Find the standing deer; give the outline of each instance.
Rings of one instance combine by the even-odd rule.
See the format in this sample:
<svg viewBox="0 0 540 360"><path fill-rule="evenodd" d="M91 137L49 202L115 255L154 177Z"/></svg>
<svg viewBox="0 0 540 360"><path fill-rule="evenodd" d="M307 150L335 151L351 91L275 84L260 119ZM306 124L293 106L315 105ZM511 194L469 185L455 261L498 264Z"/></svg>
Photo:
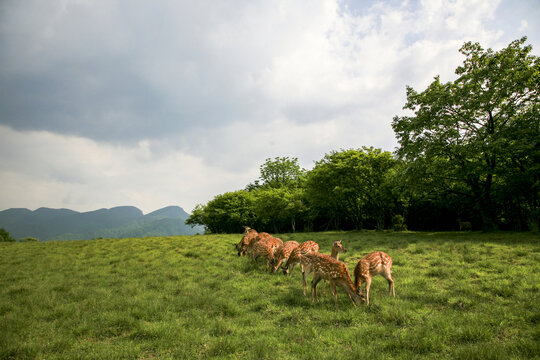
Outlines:
<svg viewBox="0 0 540 360"><path fill-rule="evenodd" d="M358 262L354 270L356 291L360 296L362 293L361 285L365 280L366 284L366 294L364 297L367 305L369 305L369 294L372 278L377 275L381 275L387 280L389 287L389 293L395 297L395 292L394 281L391 274L392 258L384 252L380 251L376 251L369 254L360 260Z"/></svg>
<svg viewBox="0 0 540 360"><path fill-rule="evenodd" d="M344 288L354 305L360 305L362 301L362 295L356 293L356 288L351 279L349 271L347 267L343 262L336 260L330 256L318 253L310 253L305 255L301 259L305 273L314 273L311 283L312 299L313 303L318 301L317 290L317 284L322 279L328 280L331 286L332 292L334 295L336 310L338 307L337 298L336 283Z"/></svg>
<svg viewBox="0 0 540 360"><path fill-rule="evenodd" d="M339 253L341 252L345 253L348 251L343 247L342 243L342 239L338 241L334 241L332 247L331 257L339 261ZM326 280L324 280L323 293L324 294L326 294Z"/></svg>
<svg viewBox="0 0 540 360"><path fill-rule="evenodd" d="M272 264L272 268L273 272L277 271L277 269L281 266L282 262L288 260L293 250L297 248L299 246L298 242L294 241L288 241L284 243L276 250L274 258Z"/></svg>
<svg viewBox="0 0 540 360"><path fill-rule="evenodd" d="M312 241L306 241L298 246L297 248L292 251L283 270L283 274L290 275L295 266L299 263L302 256L309 253L314 252L318 252L320 246L316 242Z"/></svg>

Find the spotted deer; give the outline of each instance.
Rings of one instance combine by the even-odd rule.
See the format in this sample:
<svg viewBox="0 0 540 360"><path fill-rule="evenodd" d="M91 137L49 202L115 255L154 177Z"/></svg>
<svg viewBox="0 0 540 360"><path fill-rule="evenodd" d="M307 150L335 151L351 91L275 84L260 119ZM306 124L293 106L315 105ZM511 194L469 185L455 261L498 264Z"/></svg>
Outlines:
<svg viewBox="0 0 540 360"><path fill-rule="evenodd" d="M256 230L249 228L251 227L244 226L245 231L242 238L238 244L235 244L236 249L238 253L238 256L243 256L247 255L248 251L251 247L254 242L257 241L259 234Z"/></svg>
<svg viewBox="0 0 540 360"><path fill-rule="evenodd" d="M304 274L313 273L313 278L311 284L312 302L318 302L317 289L317 284L323 279L329 281L334 295L336 310L338 307L336 285L339 285L343 287L354 305L360 305L362 302L362 296L356 292L356 288L351 279L349 270L343 262L336 260L330 256L314 252L305 255L300 259L304 267ZM303 277L304 286L305 288L305 277Z"/></svg>
<svg viewBox="0 0 540 360"><path fill-rule="evenodd" d="M314 252L318 252L320 246L316 242L312 241L306 241L298 246L297 248L292 251L283 270L283 274L290 275L295 266L299 263L302 256L309 253Z"/></svg>
<svg viewBox="0 0 540 360"><path fill-rule="evenodd" d="M384 252L380 251L376 251L369 254L359 260L354 270L355 281L354 285L358 295L362 296L361 284L365 281L366 285L366 293L364 297L367 305L369 305L369 294L372 278L377 275L381 275L387 280L389 287L389 293L395 297L395 293L394 280L391 274L392 258Z"/></svg>
<svg viewBox="0 0 540 360"><path fill-rule="evenodd" d="M339 261L339 253L343 252L344 253L348 252L347 251L343 246L342 244L342 240L338 240L340 241L334 241L332 247L331 257ZM326 280L324 280L323 293L324 294L326 294Z"/></svg>
<svg viewBox="0 0 540 360"><path fill-rule="evenodd" d="M275 254L272 264L272 268L273 272L277 271L278 267L279 268L283 261L285 261L289 259L290 255L294 249L295 249L299 246L298 242L294 241L287 241L277 248Z"/></svg>
<svg viewBox="0 0 540 360"><path fill-rule="evenodd" d="M253 245L251 254L251 258L255 261L260 257L264 259L266 263L266 269L268 270L274 258L274 254L277 248L281 246L283 243L281 239L270 236L271 237L265 237L257 242Z"/></svg>

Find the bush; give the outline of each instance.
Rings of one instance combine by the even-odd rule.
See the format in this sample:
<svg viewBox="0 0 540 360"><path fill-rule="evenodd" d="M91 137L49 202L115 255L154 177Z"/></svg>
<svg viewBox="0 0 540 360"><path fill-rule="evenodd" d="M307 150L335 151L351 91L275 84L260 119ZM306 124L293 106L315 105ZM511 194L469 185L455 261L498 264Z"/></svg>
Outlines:
<svg viewBox="0 0 540 360"><path fill-rule="evenodd" d="M392 227L394 231L406 231L407 229L407 227L405 223L404 224L404 219L402 215L394 215L392 218Z"/></svg>
<svg viewBox="0 0 540 360"><path fill-rule="evenodd" d="M15 242L16 240L12 237L11 236L4 228L0 228L0 242Z"/></svg>
<svg viewBox="0 0 540 360"><path fill-rule="evenodd" d="M37 238L33 237L25 237L27 238L22 238L18 241L21 242L37 242L38 240Z"/></svg>

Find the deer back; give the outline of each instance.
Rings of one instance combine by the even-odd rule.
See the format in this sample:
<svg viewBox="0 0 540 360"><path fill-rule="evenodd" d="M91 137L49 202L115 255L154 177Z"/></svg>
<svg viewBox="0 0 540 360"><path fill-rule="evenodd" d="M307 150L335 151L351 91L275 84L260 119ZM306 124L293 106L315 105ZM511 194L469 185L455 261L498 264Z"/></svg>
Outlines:
<svg viewBox="0 0 540 360"><path fill-rule="evenodd" d="M293 251L295 249L299 246L298 242L294 241L287 241L277 248L275 254L276 258L281 259L288 259Z"/></svg>
<svg viewBox="0 0 540 360"><path fill-rule="evenodd" d="M356 278L364 278L372 277L390 269L392 265L392 259L389 255L384 252L380 251L376 251L371 253L367 255L358 262L355 268L354 273Z"/></svg>

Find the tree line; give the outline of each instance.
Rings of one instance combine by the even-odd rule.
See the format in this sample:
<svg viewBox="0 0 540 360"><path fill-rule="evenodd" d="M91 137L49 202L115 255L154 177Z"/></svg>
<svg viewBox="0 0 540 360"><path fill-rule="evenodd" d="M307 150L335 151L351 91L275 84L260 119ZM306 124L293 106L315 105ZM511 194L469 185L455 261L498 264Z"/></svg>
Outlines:
<svg viewBox="0 0 540 360"><path fill-rule="evenodd" d="M465 57L463 64L456 69L457 80L442 84L438 76L422 93L407 86L406 116L396 116L391 123L400 147L393 153L370 147L333 151L327 154L308 171L300 167L297 158L282 157L270 158L260 167L260 177L243 189L218 195L206 204L198 204L186 223L205 226L207 231L215 233L237 233L246 224L261 231L277 232L366 229L458 230L458 221L471 222L473 230L539 230L540 123L539 115L540 59L531 54L532 48L523 37L499 51L485 50L477 43L466 42L460 50Z"/></svg>

